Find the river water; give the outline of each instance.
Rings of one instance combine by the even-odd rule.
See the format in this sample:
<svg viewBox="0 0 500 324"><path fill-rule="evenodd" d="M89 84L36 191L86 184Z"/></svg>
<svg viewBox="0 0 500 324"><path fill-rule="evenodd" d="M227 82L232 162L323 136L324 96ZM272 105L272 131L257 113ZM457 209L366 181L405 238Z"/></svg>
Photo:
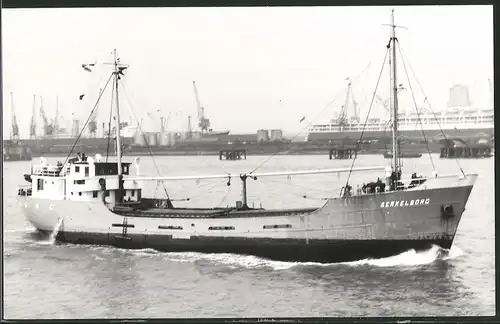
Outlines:
<svg viewBox="0 0 500 324"><path fill-rule="evenodd" d="M459 173L459 164L465 172L480 174L457 232L454 245L446 258L438 258L439 247L418 253L408 251L399 255L379 260L362 260L345 264L290 263L269 261L250 256L185 253L162 253L151 250L128 251L110 247L59 244L50 239L40 239L23 216L15 200L16 186L23 184L22 172L29 172L31 162L8 162L3 167L4 231L4 309L6 318L149 318L222 317L407 316L495 315L494 222L494 159L462 160L444 160L433 154L432 161L440 174ZM331 160L325 155L310 156L250 156L244 161L219 161L216 156L168 157L141 157L140 173L156 176L156 166L162 175L211 174L225 172L249 171L265 162L259 171L348 167L353 161ZM346 180L347 174L265 178L249 181L249 202L268 208L320 206L323 198L338 195L341 186ZM206 206L234 205L241 192L240 181L234 177L227 187L227 179L166 183L166 189L177 205ZM433 167L428 155L421 158L404 160L404 173L409 176L413 172L429 174ZM355 166L364 166L386 164L381 156L360 155ZM364 172L353 174L351 184L375 180L383 173ZM163 187L150 183L145 194L165 196Z"/></svg>

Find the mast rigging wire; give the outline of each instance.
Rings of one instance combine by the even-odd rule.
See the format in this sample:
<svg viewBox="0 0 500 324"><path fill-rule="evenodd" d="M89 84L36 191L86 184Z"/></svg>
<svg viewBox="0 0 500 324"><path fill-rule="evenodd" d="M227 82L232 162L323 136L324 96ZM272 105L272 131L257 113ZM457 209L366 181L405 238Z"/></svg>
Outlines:
<svg viewBox="0 0 500 324"><path fill-rule="evenodd" d="M80 132L72 146L63 164L64 166L68 160L69 156L71 156L76 145L80 139L82 134L90 120L93 114L97 107L106 87L108 86L109 82L113 76L113 74L111 74L107 81L96 102L94 106Z"/></svg>
<svg viewBox="0 0 500 324"><path fill-rule="evenodd" d="M412 98L415 108L417 114L418 122L420 125L423 137L426 145L430 160L432 165L433 171L436 171L434 161L433 162L431 151L430 152L428 141L424 131L420 115L421 115L418 109L413 90L410 80L409 75L404 58L403 59L403 56L401 61L403 65L405 72L412 97ZM399 43L396 39L401 56L402 56L401 49L401 47Z"/></svg>
<svg viewBox="0 0 500 324"><path fill-rule="evenodd" d="M441 133L446 141L448 138L443 130L433 109L432 108L429 100L423 89L423 87L420 82L415 73L410 62L407 58L404 51L401 47L402 46L397 46L399 47L401 54L402 58L404 58L408 63L408 65L412 74L415 78L420 89L425 98L423 103L427 102L429 109L431 112L433 116L436 121ZM457 158L455 158L456 163L463 175L465 175L465 174ZM399 45L399 40L396 41L398 41L398 45Z"/></svg>
<svg viewBox="0 0 500 324"><path fill-rule="evenodd" d="M291 142L287 147L289 147L296 138L317 119L331 106L338 100L341 94L343 94L344 90L343 89L338 91L334 97L335 99L329 102L312 120L312 122L309 122L302 128L292 137ZM253 173L259 169L270 160L274 157L282 152L282 150L278 150L280 151L274 153L265 160L250 172L247 174L249 175ZM369 66L367 66L363 71L363 72L356 76L356 78L363 74L364 70L365 72ZM352 78L351 81L353 80Z"/></svg>
<svg viewBox="0 0 500 324"><path fill-rule="evenodd" d="M114 95L114 91L111 92L111 93L110 116L109 114L108 131L107 141L106 154L106 162L108 162L109 151L110 147L111 128L112 122L112 115L113 107ZM115 88L115 84L116 80L115 78L113 81L113 88Z"/></svg>
<svg viewBox="0 0 500 324"><path fill-rule="evenodd" d="M376 84L375 89L373 92L372 98L370 104L365 120L358 144L358 149L359 147L360 142L361 143L365 130L371 110L372 109L374 100L375 100L376 92L378 88L387 59L389 53L390 47L386 47L386 51L382 65ZM357 154L356 154L353 159L347 178L346 182L346 186L348 185L352 171L354 167L355 162L357 158Z"/></svg>
<svg viewBox="0 0 500 324"><path fill-rule="evenodd" d="M122 81L120 84L122 87L123 92L128 103L129 104L131 113L135 120L138 126L139 130L145 141L148 152L151 157L155 168L159 176L161 176L161 174L157 165L153 154L152 153L151 148L147 140L145 135L142 131L141 126L138 121L133 111L133 108L129 98L125 91L125 88ZM163 180L160 180L162 184L165 193L168 199L170 199L170 198Z"/></svg>

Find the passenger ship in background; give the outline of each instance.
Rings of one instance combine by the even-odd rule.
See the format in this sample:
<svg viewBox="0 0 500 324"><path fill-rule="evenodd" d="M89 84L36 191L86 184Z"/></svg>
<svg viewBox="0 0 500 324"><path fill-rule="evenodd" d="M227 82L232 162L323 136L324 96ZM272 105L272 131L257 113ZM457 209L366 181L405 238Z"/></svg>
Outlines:
<svg viewBox="0 0 500 324"><path fill-rule="evenodd" d="M442 140L444 131L447 138L459 138L464 140L479 139L492 140L494 136L494 111L493 104L488 109L476 109L472 108L468 87L458 83L449 90L448 110L444 111L429 111L424 110L419 113L400 113L398 117L401 137L416 140L424 140L422 133L422 128L428 141L434 142ZM354 116L334 119L327 123L311 125L308 131L307 141L359 140L364 128L363 141L373 141L390 140L391 132L390 118L370 118L364 127L365 119ZM489 80L491 98L493 93L492 79ZM383 101L377 96L378 102Z"/></svg>

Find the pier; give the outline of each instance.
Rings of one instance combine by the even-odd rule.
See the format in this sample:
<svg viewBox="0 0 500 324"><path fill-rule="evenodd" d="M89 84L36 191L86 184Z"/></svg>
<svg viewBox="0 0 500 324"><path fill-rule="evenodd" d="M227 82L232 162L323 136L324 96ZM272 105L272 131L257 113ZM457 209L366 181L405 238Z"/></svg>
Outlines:
<svg viewBox="0 0 500 324"><path fill-rule="evenodd" d="M445 147L441 148L440 158L477 158L492 157L492 149L490 146L480 145L474 145L476 146L456 147Z"/></svg>
<svg viewBox="0 0 500 324"><path fill-rule="evenodd" d="M352 158L357 156L358 149L352 148L331 148L329 151L329 158L330 160L335 159L352 159Z"/></svg>
<svg viewBox="0 0 500 324"><path fill-rule="evenodd" d="M467 142L461 139L454 138L456 139L447 139L441 142L442 146L440 150L440 158L478 158L491 157L492 153L493 145L487 142Z"/></svg>
<svg viewBox="0 0 500 324"><path fill-rule="evenodd" d="M247 155L246 149L230 149L228 150L220 150L219 153L219 160L223 160L223 158L226 160L240 160L245 159L246 161Z"/></svg>

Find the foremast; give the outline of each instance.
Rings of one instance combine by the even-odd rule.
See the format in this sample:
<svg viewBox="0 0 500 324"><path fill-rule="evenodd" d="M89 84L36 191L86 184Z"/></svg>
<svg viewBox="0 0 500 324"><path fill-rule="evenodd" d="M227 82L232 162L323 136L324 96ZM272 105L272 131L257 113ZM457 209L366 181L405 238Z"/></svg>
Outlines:
<svg viewBox="0 0 500 324"><path fill-rule="evenodd" d="M114 82L115 86L116 108L116 134L117 156L117 160L118 176L120 177L122 176L121 145L121 138L120 119L119 96L118 82L120 78L119 75L119 67L116 49L115 48L113 52L114 56Z"/></svg>
<svg viewBox="0 0 500 324"><path fill-rule="evenodd" d="M116 113L115 117L116 123L116 143L117 165L117 169L119 184L118 196L116 200L118 202L122 202L123 192L123 180L122 157L121 132L120 112L119 97L119 81L123 75L123 71L128 68L128 65L120 63L120 59L115 48L113 51L113 63L103 63L106 64L110 64L114 66L113 77L114 89L115 93Z"/></svg>
<svg viewBox="0 0 500 324"><path fill-rule="evenodd" d="M391 28L391 37L390 41L389 46L392 46L391 57L391 85L393 94L391 104L392 102L391 112L392 110L392 141L393 161L392 165L394 173L400 171L399 159L400 157L399 147L398 120L398 86L397 81L396 46L396 27L394 17L394 9L392 9L391 18L391 24L389 25Z"/></svg>

